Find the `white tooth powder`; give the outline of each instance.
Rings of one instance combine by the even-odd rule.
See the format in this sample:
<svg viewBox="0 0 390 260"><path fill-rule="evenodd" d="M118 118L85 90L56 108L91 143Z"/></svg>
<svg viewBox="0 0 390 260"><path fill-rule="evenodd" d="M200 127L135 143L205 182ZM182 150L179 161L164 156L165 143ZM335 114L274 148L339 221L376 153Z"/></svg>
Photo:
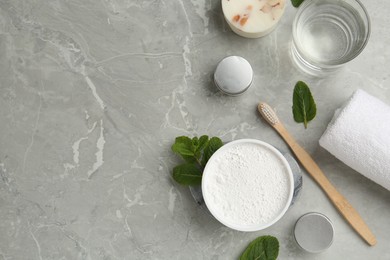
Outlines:
<svg viewBox="0 0 390 260"><path fill-rule="evenodd" d="M207 164L203 178L204 185L202 184L203 192L207 206L215 217L225 224L244 226L267 225L284 212L292 197L292 180L289 176L289 171L288 167L279 154L273 149L261 143L245 142L239 142L234 144L233 143L216 152Z"/></svg>

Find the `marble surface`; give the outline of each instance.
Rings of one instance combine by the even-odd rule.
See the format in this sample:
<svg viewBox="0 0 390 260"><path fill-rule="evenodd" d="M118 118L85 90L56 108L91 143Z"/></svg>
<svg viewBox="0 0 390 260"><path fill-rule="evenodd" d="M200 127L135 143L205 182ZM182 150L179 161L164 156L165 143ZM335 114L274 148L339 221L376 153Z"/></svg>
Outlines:
<svg viewBox="0 0 390 260"><path fill-rule="evenodd" d="M321 79L309 78L294 67L289 56L292 20L296 11L289 2L284 16L275 31L263 38L250 40L235 35L224 22L219 1L201 0L116 0L86 1L0 0L0 259L236 259L253 238L267 234L276 236L280 242L280 259L390 259L390 192L347 167L320 147L317 142L335 111L358 87L390 104L390 20L388 13L390 2L383 0L373 1L363 0L373 21L371 38L364 52L336 75ZM181 161L169 149L176 135L218 135L226 142L241 138L254 138L266 141L282 149L287 148L274 131L259 118L255 108L259 101L266 101L274 107L287 128L315 159L329 178L357 209L377 236L378 244L372 248L366 245L344 221L310 177L304 172L304 186L299 200L277 224L263 231L251 233L237 232L223 226L203 211L193 200L188 189L177 184L171 178L172 167ZM336 231L334 243L326 252L314 255L302 252L295 244L291 234L293 226L299 216L310 211L325 213L333 222ZM212 75L217 63L227 55L241 55L249 60L255 72L254 85L241 97L228 97L218 92L212 82ZM318 106L318 114L307 130L292 120L291 105L293 86L297 80L304 80L310 85Z"/></svg>

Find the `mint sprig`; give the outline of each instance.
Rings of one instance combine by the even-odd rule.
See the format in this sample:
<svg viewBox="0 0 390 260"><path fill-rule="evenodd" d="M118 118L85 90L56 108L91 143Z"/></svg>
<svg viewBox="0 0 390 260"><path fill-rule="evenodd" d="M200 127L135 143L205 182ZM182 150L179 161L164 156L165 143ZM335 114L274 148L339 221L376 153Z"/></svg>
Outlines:
<svg viewBox="0 0 390 260"><path fill-rule="evenodd" d="M183 185L192 185L190 186L200 185L202 176L203 170L207 162L215 151L219 149L223 144L221 140L217 137L212 137L211 139L206 135L204 135L199 138L197 137L190 138L186 136L180 136L175 139L175 143L171 147L172 151L181 156L186 163L181 164L173 168L173 179L177 182Z"/></svg>
<svg viewBox="0 0 390 260"><path fill-rule="evenodd" d="M239 260L273 260L277 259L279 252L279 244L278 239L272 236L260 236L251 242L247 247L241 256Z"/></svg>
<svg viewBox="0 0 390 260"><path fill-rule="evenodd" d="M293 94L293 103L292 110L295 121L299 123L303 123L306 130L308 122L314 119L316 115L316 104L309 88L306 83L302 82L303 81L298 81L295 86Z"/></svg>

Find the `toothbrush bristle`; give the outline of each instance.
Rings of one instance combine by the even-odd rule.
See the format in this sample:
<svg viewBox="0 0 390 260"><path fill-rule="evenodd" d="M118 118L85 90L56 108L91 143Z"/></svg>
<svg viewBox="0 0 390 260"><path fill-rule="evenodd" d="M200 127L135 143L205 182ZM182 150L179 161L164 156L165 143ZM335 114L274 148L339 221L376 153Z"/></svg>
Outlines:
<svg viewBox="0 0 390 260"><path fill-rule="evenodd" d="M275 113L270 106L265 103L260 103L258 107L259 111L266 121L272 125L274 125L278 123L279 121Z"/></svg>

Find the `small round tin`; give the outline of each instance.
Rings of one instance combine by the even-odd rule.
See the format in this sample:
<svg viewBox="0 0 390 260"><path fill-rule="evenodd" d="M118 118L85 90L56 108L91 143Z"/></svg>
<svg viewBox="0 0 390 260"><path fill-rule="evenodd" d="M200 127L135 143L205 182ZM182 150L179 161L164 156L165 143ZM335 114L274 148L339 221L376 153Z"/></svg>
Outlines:
<svg viewBox="0 0 390 260"><path fill-rule="evenodd" d="M297 221L294 228L294 236L295 240L300 247L304 250L311 253L319 253L324 251L330 247L333 241L334 235L334 230L333 225L329 218L322 214L313 212L312 213L308 213L300 217Z"/></svg>
<svg viewBox="0 0 390 260"><path fill-rule="evenodd" d="M214 80L215 84L219 90L225 94L233 96L239 95L243 93L251 86L253 79L253 70L250 64L247 60L242 57L238 56L230 56L223 59L218 65L215 71L214 76Z"/></svg>

